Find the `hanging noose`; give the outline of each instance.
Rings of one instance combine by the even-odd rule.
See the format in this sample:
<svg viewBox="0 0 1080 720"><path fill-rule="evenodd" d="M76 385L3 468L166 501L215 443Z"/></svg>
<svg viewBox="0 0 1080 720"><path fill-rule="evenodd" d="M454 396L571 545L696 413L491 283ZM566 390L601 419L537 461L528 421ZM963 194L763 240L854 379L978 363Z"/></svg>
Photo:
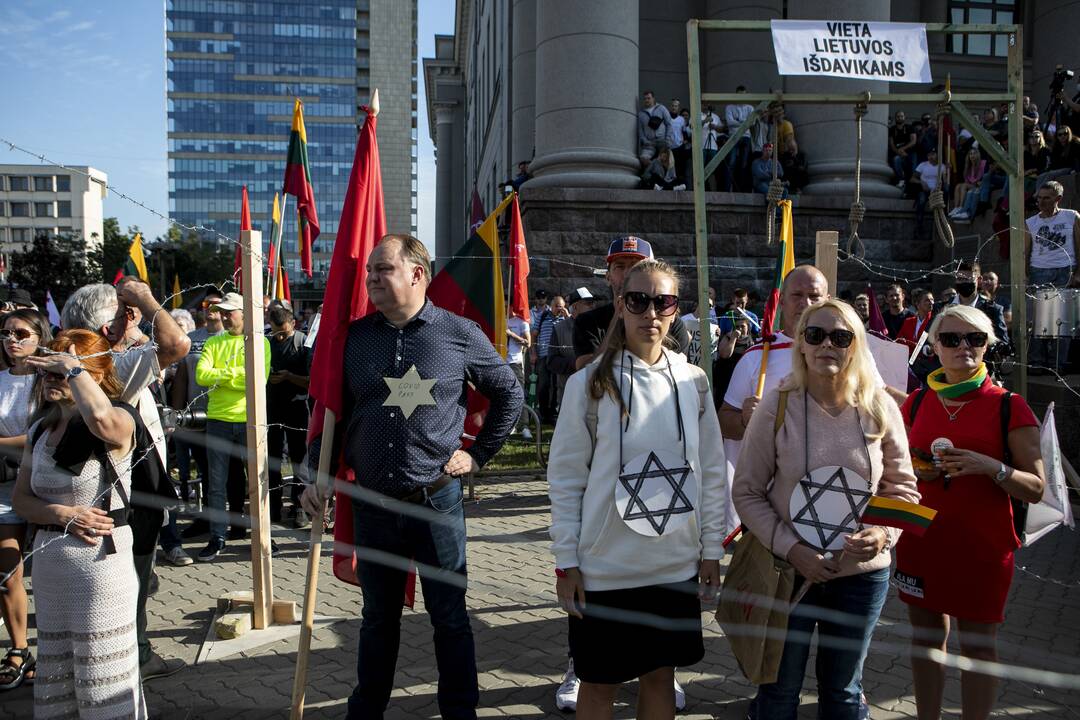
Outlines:
<svg viewBox="0 0 1080 720"><path fill-rule="evenodd" d="M779 103L773 101L767 111L771 120L771 141L773 149L772 168L772 177L766 197L767 245L772 245L774 241L775 223L775 210L779 202L783 199L784 189L783 183L778 177L779 156L778 139L778 124L776 120L776 113L779 108Z"/></svg>
<svg viewBox="0 0 1080 720"><path fill-rule="evenodd" d="M938 131L937 147L938 161L938 181L935 188L929 195L929 205L932 212L934 227L946 248L952 248L955 243L954 235L948 221L944 193L942 189L944 185L946 162L951 166L951 160L943 155L944 134L942 119L950 114L950 102L951 94L947 89L945 102L938 105L936 112Z"/></svg>
<svg viewBox="0 0 1080 720"><path fill-rule="evenodd" d="M861 161L862 139L862 121L868 110L869 93L867 92L864 101L857 103L854 108L856 127L855 183L854 198L849 211L849 220L850 234L847 249L848 256L855 254L859 257L865 257L866 249L858 233L859 224L865 219L865 206L861 199ZM855 252L856 245L859 249Z"/></svg>

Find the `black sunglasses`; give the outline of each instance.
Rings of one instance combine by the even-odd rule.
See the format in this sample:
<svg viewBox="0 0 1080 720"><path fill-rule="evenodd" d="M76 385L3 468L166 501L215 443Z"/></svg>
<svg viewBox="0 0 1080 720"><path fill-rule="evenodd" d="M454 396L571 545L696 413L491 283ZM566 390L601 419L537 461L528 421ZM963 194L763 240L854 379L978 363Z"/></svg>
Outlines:
<svg viewBox="0 0 1080 720"><path fill-rule="evenodd" d="M988 339L988 334L984 332L958 333L956 332L939 332L937 338L943 347L953 349L958 348L963 340L972 348L980 348L986 346Z"/></svg>
<svg viewBox="0 0 1080 720"><path fill-rule="evenodd" d="M807 344L815 346L822 344L827 336L830 340L833 346L839 348L848 348L852 343L855 336L854 332L842 329L836 329L827 332L823 328L815 326L808 326L804 332L804 339Z"/></svg>
<svg viewBox="0 0 1080 720"><path fill-rule="evenodd" d="M672 315L676 311L678 303L678 296L670 294L663 294L655 296L650 296L645 292L632 291L623 293L624 305L633 314L644 314L651 303L657 315L662 316Z"/></svg>
<svg viewBox="0 0 1080 720"><path fill-rule="evenodd" d="M5 341L14 340L23 341L28 340L31 336L38 335L36 332L22 328L18 328L11 330L6 330L0 331L0 341Z"/></svg>

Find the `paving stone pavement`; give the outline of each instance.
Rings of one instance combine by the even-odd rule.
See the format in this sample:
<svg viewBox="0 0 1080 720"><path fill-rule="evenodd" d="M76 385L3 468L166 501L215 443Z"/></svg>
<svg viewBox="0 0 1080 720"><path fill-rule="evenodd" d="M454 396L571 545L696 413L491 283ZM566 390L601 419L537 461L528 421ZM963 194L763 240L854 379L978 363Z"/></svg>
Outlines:
<svg viewBox="0 0 1080 720"><path fill-rule="evenodd" d="M483 480L478 486L478 501L467 504L471 609L482 691L479 716L533 719L566 717L554 707L554 690L565 668L566 620L554 606L552 563L548 550L548 502L542 477ZM170 677L149 682L146 689L153 717L172 720L228 718L238 720L288 717L297 642L290 640L268 644L243 655L189 667ZM1002 661L1023 667L1080 675L1080 587L1063 587L1017 571L999 644ZM195 661L218 594L251 587L249 556L244 546L234 541L216 563L178 568L159 564L160 590L149 602L149 631L155 648L163 657ZM360 590L333 580L325 554L320 580L318 614L348 618L314 633L305 718L341 718L354 680L360 601ZM907 647L908 628L904 608L892 592L865 666L864 688L875 720L916 717ZM680 718L742 720L754 688L742 677L715 621L706 612L706 658L694 668L681 668L678 674L689 702ZM386 717L392 720L439 717L435 694L437 675L428 620L418 596L417 611L404 611L396 688ZM1066 691L1012 679L1002 684L995 717L1038 718L1080 718L1080 691ZM1059 530L1018 555L1018 564L1040 575L1073 582L1080 579L1080 540L1076 533ZM273 560L275 597L301 601L306 561L306 532L274 531L283 554ZM31 718L30 688L0 695L0 718ZM950 669L946 695L946 717L959 717L959 673ZM812 658L799 718L816 718ZM620 691L616 718L633 718L634 684ZM186 547L193 554L202 546L193 542Z"/></svg>

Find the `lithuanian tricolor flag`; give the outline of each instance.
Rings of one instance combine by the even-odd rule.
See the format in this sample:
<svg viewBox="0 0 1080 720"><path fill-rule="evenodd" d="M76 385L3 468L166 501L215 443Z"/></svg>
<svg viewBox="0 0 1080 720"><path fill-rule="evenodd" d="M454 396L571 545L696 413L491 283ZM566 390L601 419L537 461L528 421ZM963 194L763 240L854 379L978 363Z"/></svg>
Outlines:
<svg viewBox="0 0 1080 720"><path fill-rule="evenodd" d="M477 322L504 359L507 352L507 316L497 226L497 218L516 196L511 192L499 205L473 232L468 240L432 281L427 294L435 305Z"/></svg>
<svg viewBox="0 0 1080 720"><path fill-rule="evenodd" d="M763 396L770 345L773 339L776 316L779 308L781 290L784 279L795 268L792 205L791 200L783 200L778 203L782 213L780 233L780 245L776 265L773 288L767 300L762 319L761 331L764 342L761 357L758 380L755 395L759 398Z"/></svg>
<svg viewBox="0 0 1080 720"><path fill-rule="evenodd" d="M124 266L118 270L112 284L117 285L124 276L136 276L144 282L149 282L148 272L141 239L141 233L137 233L129 248L129 255L125 262Z"/></svg>
<svg viewBox="0 0 1080 720"><path fill-rule="evenodd" d="M173 309L181 309L183 306L183 301L181 291L181 287L178 274L174 274L174 280L172 292L172 305Z"/></svg>
<svg viewBox="0 0 1080 720"><path fill-rule="evenodd" d="M934 509L914 503L875 495L871 497L861 520L862 524L891 527L913 533L921 538L938 512Z"/></svg>
<svg viewBox="0 0 1080 720"><path fill-rule="evenodd" d="M312 244L320 232L313 191L307 148L307 138L300 99L296 99L295 103L288 150L283 191L296 197L298 214L300 221L300 253L302 270L309 278L313 276L312 255Z"/></svg>

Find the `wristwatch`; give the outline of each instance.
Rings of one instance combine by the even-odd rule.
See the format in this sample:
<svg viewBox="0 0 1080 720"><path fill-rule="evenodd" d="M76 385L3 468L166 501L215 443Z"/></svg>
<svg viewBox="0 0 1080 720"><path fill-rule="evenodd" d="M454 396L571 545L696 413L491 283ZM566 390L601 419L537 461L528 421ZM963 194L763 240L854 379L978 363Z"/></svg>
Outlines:
<svg viewBox="0 0 1080 720"><path fill-rule="evenodd" d="M995 483L1000 485L1007 477L1011 469L1002 462L1000 466L999 470L993 479Z"/></svg>
<svg viewBox="0 0 1080 720"><path fill-rule="evenodd" d="M66 373L65 377L69 381L83 372L84 368L81 366L77 366L72 368Z"/></svg>

